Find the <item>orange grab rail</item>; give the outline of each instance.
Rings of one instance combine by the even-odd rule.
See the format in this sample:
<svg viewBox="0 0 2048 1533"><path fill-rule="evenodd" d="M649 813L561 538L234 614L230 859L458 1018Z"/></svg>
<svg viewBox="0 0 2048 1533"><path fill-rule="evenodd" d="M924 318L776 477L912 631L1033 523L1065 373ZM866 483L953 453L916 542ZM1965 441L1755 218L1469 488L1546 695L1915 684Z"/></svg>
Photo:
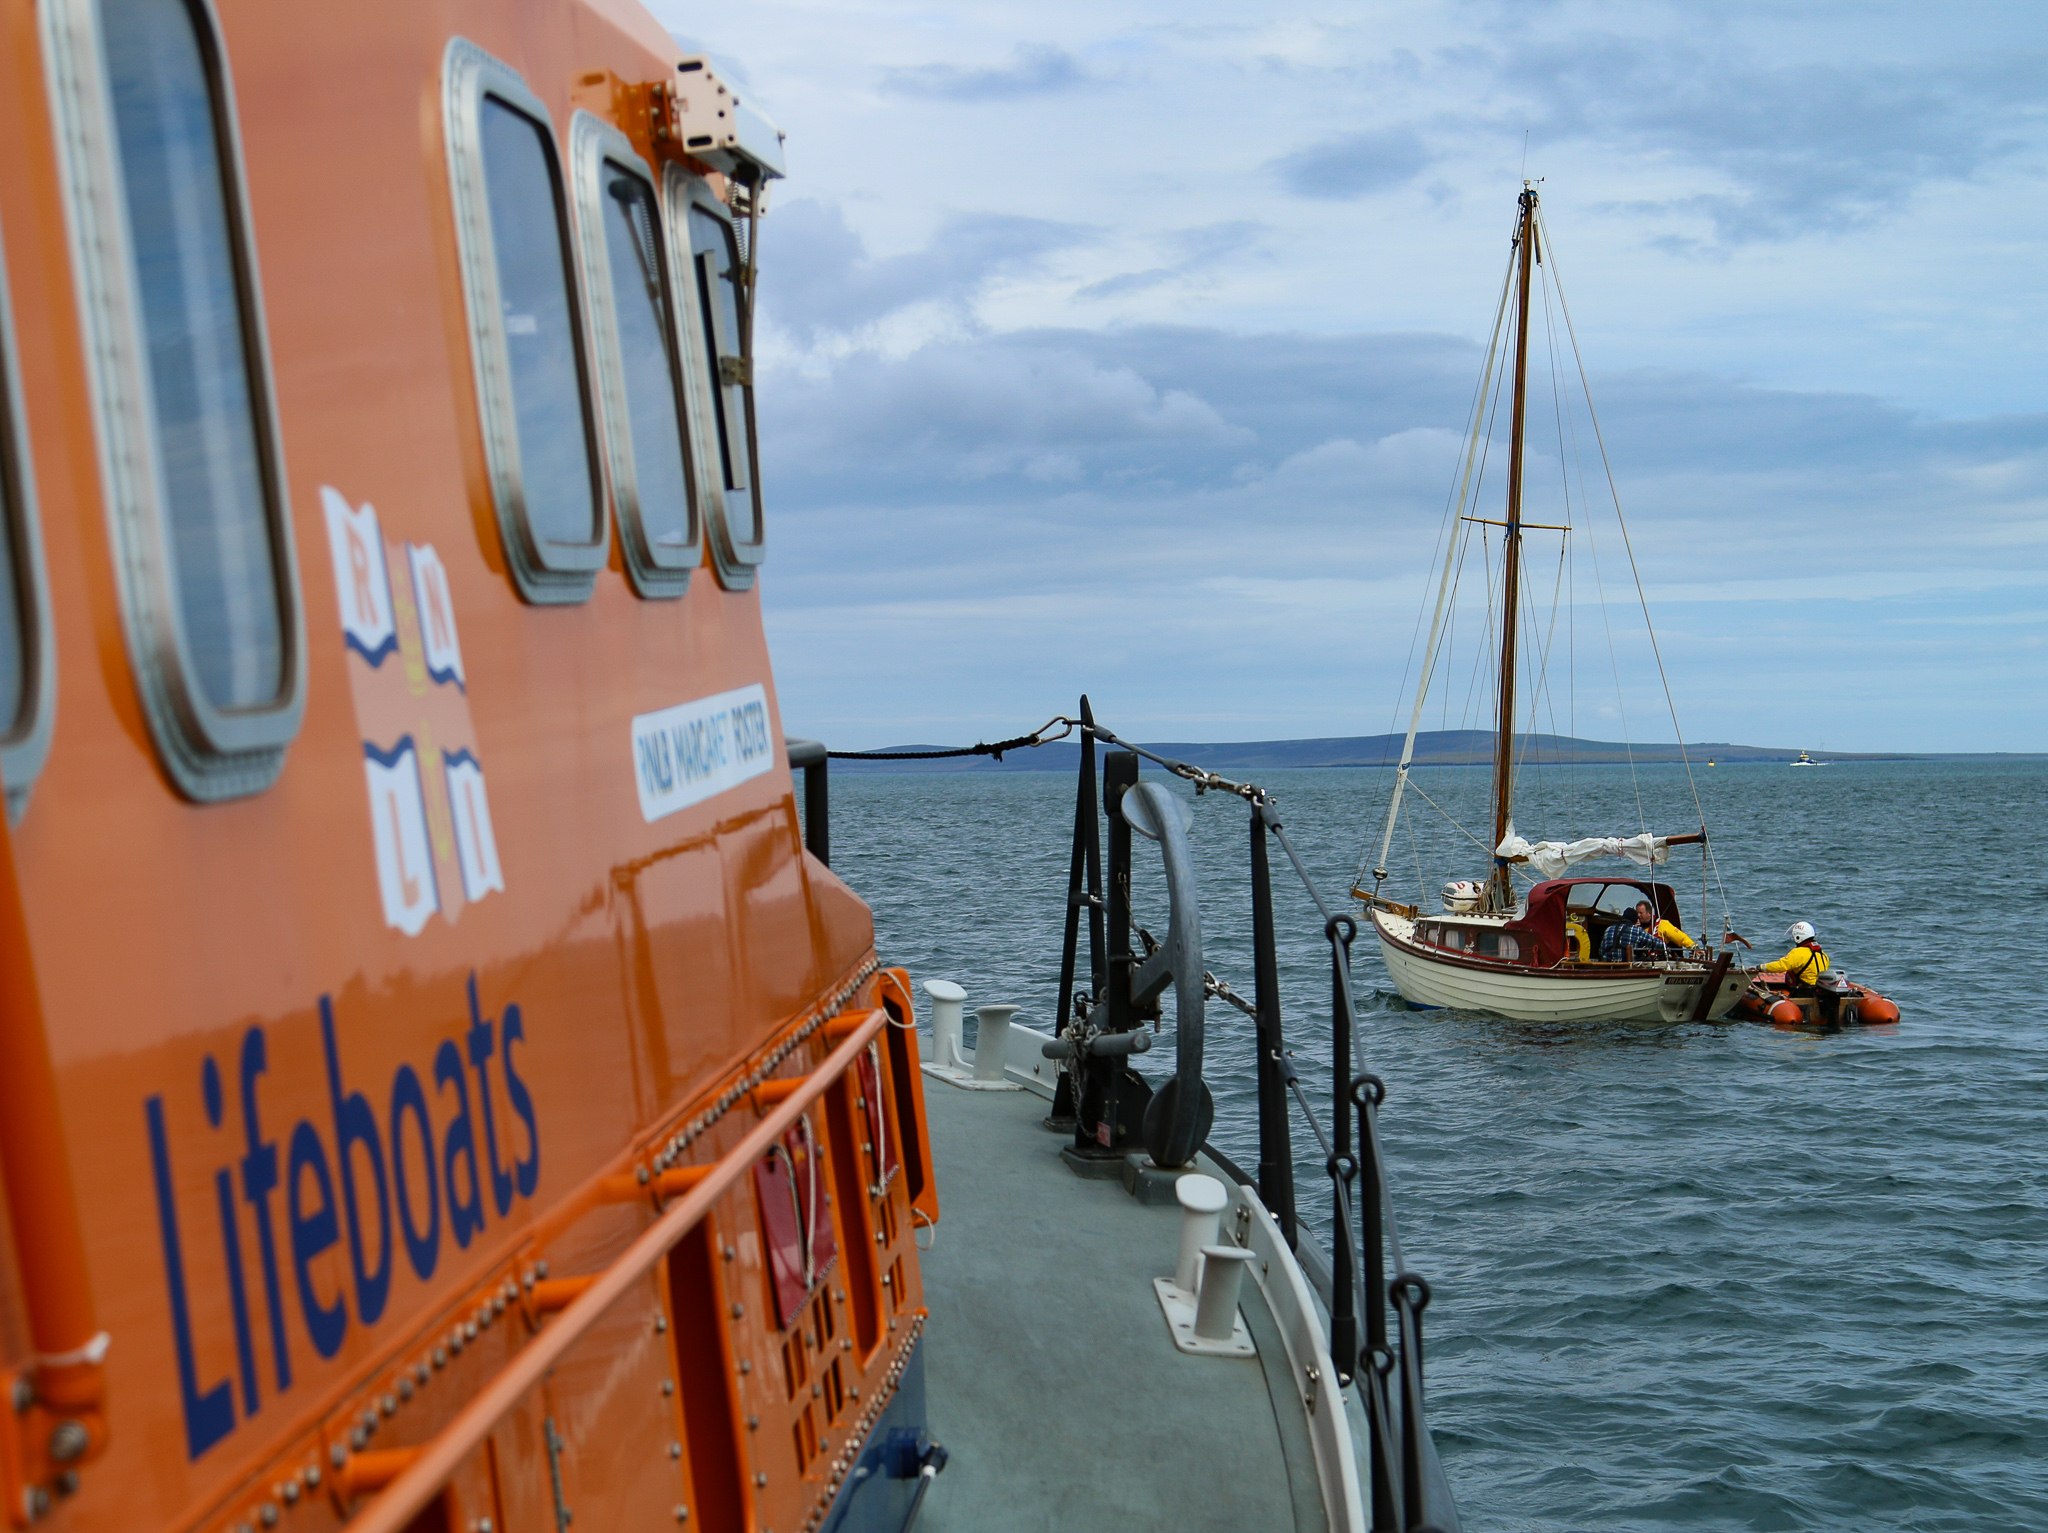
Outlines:
<svg viewBox="0 0 2048 1533"><path fill-rule="evenodd" d="M804 1111L850 1068L887 1021L887 1013L877 1008L815 1070L801 1080L735 1148L718 1161L701 1181L665 1212L577 1298L528 1343L506 1369L474 1398L347 1527L347 1533L401 1533L497 1424L612 1304L651 1270L797 1121Z"/></svg>
<svg viewBox="0 0 2048 1533"><path fill-rule="evenodd" d="M32 1342L39 1353L33 1369L39 1428L52 1434L48 1442L29 1445L28 1475L37 1480L50 1465L75 1464L105 1446L102 1359L107 1343L95 1320L84 1244L58 1106L56 1086L9 831L0 812L0 1176L4 1178Z"/></svg>

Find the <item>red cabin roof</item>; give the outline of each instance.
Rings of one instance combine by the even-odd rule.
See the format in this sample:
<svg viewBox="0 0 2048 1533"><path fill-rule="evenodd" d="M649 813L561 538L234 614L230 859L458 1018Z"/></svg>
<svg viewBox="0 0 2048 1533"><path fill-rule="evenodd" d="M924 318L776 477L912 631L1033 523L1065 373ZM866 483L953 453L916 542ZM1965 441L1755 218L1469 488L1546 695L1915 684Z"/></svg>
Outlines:
<svg viewBox="0 0 2048 1533"><path fill-rule="evenodd" d="M1527 894L1523 917L1510 923L1508 929L1529 936L1535 963L1555 964L1565 953L1565 912L1570 904L1590 905L1600 897L1595 892L1576 902L1571 897L1575 888L1613 886L1637 891L1641 897L1651 900L1659 916L1680 925L1677 897L1671 886L1653 881L1617 876L1552 879L1534 885Z"/></svg>

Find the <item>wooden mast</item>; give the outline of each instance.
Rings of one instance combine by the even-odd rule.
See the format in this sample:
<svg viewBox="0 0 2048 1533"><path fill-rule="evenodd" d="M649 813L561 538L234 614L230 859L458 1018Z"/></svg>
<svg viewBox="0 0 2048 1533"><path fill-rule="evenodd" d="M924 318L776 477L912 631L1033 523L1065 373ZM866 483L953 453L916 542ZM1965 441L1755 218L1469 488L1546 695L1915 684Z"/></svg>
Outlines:
<svg viewBox="0 0 2048 1533"><path fill-rule="evenodd" d="M1494 774L1494 825L1491 846L1497 848L1506 837L1511 818L1513 747L1524 434L1531 276L1536 244L1535 210L1538 196L1527 181L1519 199L1521 212L1517 237L1519 254L1514 385L1511 420L1511 451L1507 489L1502 632ZM1489 891L1491 908L1504 912L1513 908L1512 882L1507 862L1496 854Z"/></svg>

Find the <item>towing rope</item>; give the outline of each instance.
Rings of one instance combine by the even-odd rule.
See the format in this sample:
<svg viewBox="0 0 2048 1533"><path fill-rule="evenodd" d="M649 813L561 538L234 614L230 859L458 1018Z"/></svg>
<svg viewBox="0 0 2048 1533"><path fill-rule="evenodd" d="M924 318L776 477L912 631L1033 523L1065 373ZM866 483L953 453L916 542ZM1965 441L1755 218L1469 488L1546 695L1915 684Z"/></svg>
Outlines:
<svg viewBox="0 0 2048 1533"><path fill-rule="evenodd" d="M981 756L990 756L999 762L1006 751L1035 747L1067 738L1079 722L1063 716L1056 716L1033 733L994 743L978 743L971 747L922 751L895 751L871 752L827 751L829 759L885 761L890 760L924 760Z"/></svg>

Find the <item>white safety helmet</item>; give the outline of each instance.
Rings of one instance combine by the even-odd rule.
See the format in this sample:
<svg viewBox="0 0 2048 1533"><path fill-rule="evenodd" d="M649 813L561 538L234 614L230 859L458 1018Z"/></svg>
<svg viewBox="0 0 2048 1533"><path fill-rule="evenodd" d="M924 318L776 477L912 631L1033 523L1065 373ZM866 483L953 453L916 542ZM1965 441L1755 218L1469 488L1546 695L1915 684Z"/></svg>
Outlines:
<svg viewBox="0 0 2048 1533"><path fill-rule="evenodd" d="M1788 937L1796 944L1812 941L1816 935L1816 929L1810 922L1800 921L1793 924L1788 930Z"/></svg>

